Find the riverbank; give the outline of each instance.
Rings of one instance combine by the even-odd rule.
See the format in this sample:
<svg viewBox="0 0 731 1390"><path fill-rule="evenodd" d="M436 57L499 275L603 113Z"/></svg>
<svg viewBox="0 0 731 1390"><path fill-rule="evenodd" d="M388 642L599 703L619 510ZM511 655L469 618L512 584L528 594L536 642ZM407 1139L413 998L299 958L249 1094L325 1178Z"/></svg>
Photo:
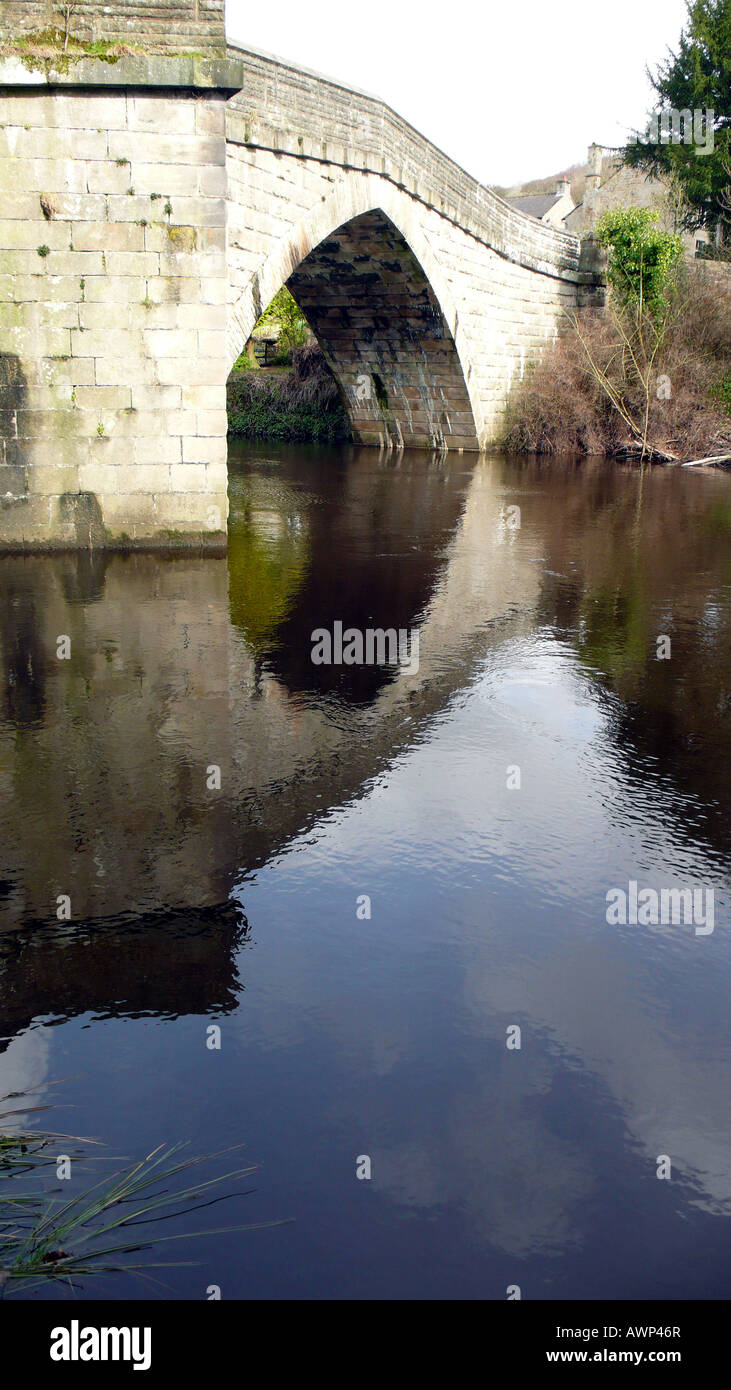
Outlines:
<svg viewBox="0 0 731 1390"><path fill-rule="evenodd" d="M346 410L336 383L317 345L307 345L294 351L291 367L258 369L238 363L230 375L227 388L228 432L232 438L289 442L336 443L350 441L351 432Z"/></svg>
<svg viewBox="0 0 731 1390"><path fill-rule="evenodd" d="M686 266L679 279L670 311L660 329L647 317L629 323L610 298L604 311L584 311L566 319L563 330L538 363L530 365L509 398L503 444L509 450L523 453L606 455L617 458L640 458L669 463L731 457L731 275L724 267Z"/></svg>

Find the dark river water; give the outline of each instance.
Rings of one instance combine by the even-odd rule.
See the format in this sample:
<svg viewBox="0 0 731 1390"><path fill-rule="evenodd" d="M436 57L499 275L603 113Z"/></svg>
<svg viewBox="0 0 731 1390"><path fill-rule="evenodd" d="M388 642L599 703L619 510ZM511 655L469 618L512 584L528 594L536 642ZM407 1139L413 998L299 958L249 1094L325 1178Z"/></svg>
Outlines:
<svg viewBox="0 0 731 1390"><path fill-rule="evenodd" d="M628 468L606 463L239 446L232 460L229 557L80 555L0 558L0 1095L21 1090L55 1106L27 1123L101 1141L100 1157L73 1170L74 1193L161 1145L187 1140L196 1155L238 1146L258 1171L213 1207L176 1216L153 1234L194 1233L141 1258L186 1262L155 1271L156 1284L129 1272L82 1280L76 1296L204 1299L215 1284L224 1298L503 1298L517 1284L524 1299L719 1298L728 1295L729 1127L728 1095L731 477L720 472ZM418 664L313 664L312 632L339 624L362 631L382 627L418 632ZM608 921L608 901L641 890L696 889L705 905L691 921ZM233 1233L227 1226L286 1219L289 1224ZM69 1296L55 1285L30 1296ZM56 915L65 895L71 920Z"/></svg>

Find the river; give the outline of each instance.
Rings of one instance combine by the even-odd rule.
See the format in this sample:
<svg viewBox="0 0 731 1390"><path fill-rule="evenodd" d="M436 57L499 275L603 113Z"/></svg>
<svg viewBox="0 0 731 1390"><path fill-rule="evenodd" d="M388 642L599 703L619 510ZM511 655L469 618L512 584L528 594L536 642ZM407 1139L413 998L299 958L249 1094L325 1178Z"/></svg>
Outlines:
<svg viewBox="0 0 731 1390"><path fill-rule="evenodd" d="M628 468L609 462L233 445L228 557L88 554L0 557L0 1095L21 1090L56 1108L29 1122L102 1141L102 1160L74 1172L75 1187L181 1139L202 1155L237 1144L257 1172L214 1208L180 1215L173 1227L192 1234L149 1258L194 1261L157 1272L158 1284L115 1272L80 1282L77 1297L223 1298L503 1298L517 1285L523 1298L719 1298L728 1294L725 1221L731 1194L728 1095L731 477L719 471ZM313 663L313 631L400 629L418 637L418 659L393 665ZM608 894L695 888L704 906L691 922L609 920ZM288 1224L234 1233L228 1225L286 1220ZM69 1297L58 1284L27 1296Z"/></svg>

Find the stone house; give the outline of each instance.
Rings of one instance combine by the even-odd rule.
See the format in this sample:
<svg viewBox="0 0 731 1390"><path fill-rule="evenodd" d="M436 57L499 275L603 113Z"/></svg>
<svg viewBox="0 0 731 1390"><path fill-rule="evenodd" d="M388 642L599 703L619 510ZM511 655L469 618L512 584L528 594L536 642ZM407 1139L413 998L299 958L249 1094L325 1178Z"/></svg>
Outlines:
<svg viewBox="0 0 731 1390"><path fill-rule="evenodd" d="M622 165L621 150L593 144L588 149L586 184L583 201L571 209L562 221L565 229L580 236L588 235L601 215L608 210L631 207L649 207L658 211L661 225L665 230L678 233L682 237L686 258L703 258L711 241L709 233L704 227L689 231L679 225L679 206L670 184L641 170Z"/></svg>
<svg viewBox="0 0 731 1390"><path fill-rule="evenodd" d="M567 226L566 219L575 206L570 189L570 180L564 175L558 181L556 191L551 194L539 194L510 196L505 199L512 207L548 225L564 230Z"/></svg>

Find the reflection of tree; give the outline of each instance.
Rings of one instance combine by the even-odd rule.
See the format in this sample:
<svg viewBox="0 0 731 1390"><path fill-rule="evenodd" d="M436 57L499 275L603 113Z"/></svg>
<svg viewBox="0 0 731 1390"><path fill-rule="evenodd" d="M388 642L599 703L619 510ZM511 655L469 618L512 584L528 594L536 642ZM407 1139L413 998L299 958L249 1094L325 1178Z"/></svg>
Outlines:
<svg viewBox="0 0 731 1390"><path fill-rule="evenodd" d="M241 630L256 654L275 639L276 630L286 617L307 573L309 553L309 539L300 514L293 509L289 514L283 509L267 508L265 497L257 497L255 479L238 479L242 505L233 513L229 531L228 552L231 622Z"/></svg>
<svg viewBox="0 0 731 1390"><path fill-rule="evenodd" d="M433 455L416 451L404 460L380 462L368 449L354 450L344 470L341 457L329 459L322 450L312 459L311 486L303 502L301 454L294 450L291 469L286 455L281 458L275 475L231 475L232 521L230 533L230 605L232 619L290 693L334 694L351 704L369 704L393 678L394 667L313 665L311 632L319 627L331 631L336 620L363 633L369 628L410 629L418 625L435 589L445 561L445 553L464 506L464 477Z"/></svg>
<svg viewBox="0 0 731 1390"><path fill-rule="evenodd" d="M665 779L692 801L687 808L686 833L699 830L720 848L731 845L727 785L731 740L731 613L724 591L730 576L729 541L731 510L724 478L699 480L677 470L646 470L644 477L603 465L590 467L566 489L559 470L549 477L542 465L525 465L541 473L537 526L542 536L548 568L562 576L544 574L541 608L545 621L560 625L595 679L617 695L609 731L629 761L630 770L644 781L656 776L659 796ZM673 650L670 661L658 660L656 642L660 634L670 635ZM531 497L522 503L530 521Z"/></svg>

